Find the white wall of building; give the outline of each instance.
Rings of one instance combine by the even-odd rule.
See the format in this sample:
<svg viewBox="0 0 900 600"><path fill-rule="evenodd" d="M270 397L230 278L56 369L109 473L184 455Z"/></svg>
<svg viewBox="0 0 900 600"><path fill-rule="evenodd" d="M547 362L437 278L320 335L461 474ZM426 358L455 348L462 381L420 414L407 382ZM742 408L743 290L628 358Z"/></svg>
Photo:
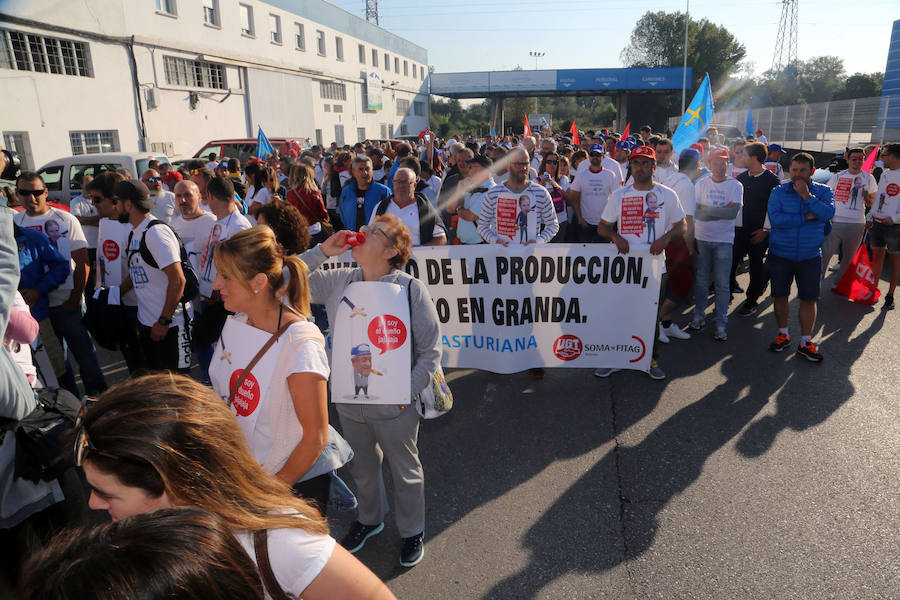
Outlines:
<svg viewBox="0 0 900 600"><path fill-rule="evenodd" d="M148 143L171 144L173 158L192 156L210 138L255 137L258 124L271 137L307 137L314 141L319 129L326 144L335 139L335 126L343 126L345 142L353 143L361 127L368 138L378 138L387 132L416 134L427 126L426 51L319 0L272 0L272 4L251 0L216 0L218 25L204 25L202 0L168 0L175 15L157 11L157 0L6 0L1 7L0 28L88 43L92 77L34 72L0 67L0 81L7 92L0 97L0 132L27 132L35 166L70 153L69 132L83 130L117 130L121 151L138 151L142 146L135 102L135 92L127 41L133 38L137 79ZM223 64L226 89L179 86L166 79L165 56ZM366 111L364 82L369 71L379 73L384 83L382 111ZM346 100L323 98L320 92L321 81L345 85ZM241 33L241 4L252 10L253 35ZM281 43L271 42L272 15L280 19ZM409 112L398 116L397 101L409 101ZM297 47L296 26L303 26L304 47ZM318 33L325 35L324 55L319 54ZM337 39L342 41L343 59L337 57ZM365 62L360 62L359 44L363 45ZM315 21L316 14L336 27ZM416 101L420 103L421 115L413 114ZM377 67L372 64L372 50L377 52Z"/></svg>

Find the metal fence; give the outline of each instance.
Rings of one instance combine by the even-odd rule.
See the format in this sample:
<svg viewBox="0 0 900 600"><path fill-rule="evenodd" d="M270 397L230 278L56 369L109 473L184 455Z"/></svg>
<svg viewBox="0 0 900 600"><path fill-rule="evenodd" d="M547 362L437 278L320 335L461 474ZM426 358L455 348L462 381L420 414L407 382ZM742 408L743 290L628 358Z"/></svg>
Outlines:
<svg viewBox="0 0 900 600"><path fill-rule="evenodd" d="M849 147L881 142L885 134L886 118L891 97L873 97L818 103L758 108L753 109L754 130L762 129L769 143L779 143L787 148L823 152L840 152ZM712 122L716 124L734 126L743 132L747 117L748 110L714 111ZM680 117L674 117L674 124L670 118L670 127L673 131L680 121ZM900 102L900 98L894 97L894 102Z"/></svg>

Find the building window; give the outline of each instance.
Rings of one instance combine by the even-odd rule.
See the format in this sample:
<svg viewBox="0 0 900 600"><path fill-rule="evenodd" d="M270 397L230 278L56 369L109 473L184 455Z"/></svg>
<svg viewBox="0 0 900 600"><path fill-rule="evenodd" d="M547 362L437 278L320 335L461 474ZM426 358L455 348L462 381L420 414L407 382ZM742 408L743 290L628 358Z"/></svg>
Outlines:
<svg viewBox="0 0 900 600"><path fill-rule="evenodd" d="M408 128L407 124L403 123L401 123L400 128L400 133L399 133L401 136L405 135L409 135Z"/></svg>
<svg viewBox="0 0 900 600"><path fill-rule="evenodd" d="M336 113L343 113L343 106L338 104L334 104L333 107L333 112Z"/></svg>
<svg viewBox="0 0 900 600"><path fill-rule="evenodd" d="M117 130L103 130L99 131L70 131L69 133L72 155L116 152L120 151L120 149Z"/></svg>
<svg viewBox="0 0 900 600"><path fill-rule="evenodd" d="M413 62L412 69L412 76L413 78L417 78L417 65L414 63Z"/></svg>
<svg viewBox="0 0 900 600"><path fill-rule="evenodd" d="M342 61L344 60L343 41L341 37L335 37L336 51L336 56L337 60Z"/></svg>
<svg viewBox="0 0 900 600"><path fill-rule="evenodd" d="M346 101L346 86L342 83L320 81L320 95L322 99Z"/></svg>
<svg viewBox="0 0 900 600"><path fill-rule="evenodd" d="M224 66L219 64L209 62L169 56L164 56L164 68L167 84L190 87L221 89L227 89L225 78Z"/></svg>
<svg viewBox="0 0 900 600"><path fill-rule="evenodd" d="M329 104L324 104L324 112L331 112L331 105Z"/></svg>
<svg viewBox="0 0 900 600"><path fill-rule="evenodd" d="M0 29L0 68L56 74L62 74L91 77L92 73L87 44L86 43Z"/></svg>
<svg viewBox="0 0 900 600"><path fill-rule="evenodd" d="M21 165L20 166L22 171L32 170L34 167L32 163L30 142L28 132L3 132L3 147L18 154Z"/></svg>
<svg viewBox="0 0 900 600"><path fill-rule="evenodd" d="M202 0L203 19L205 24L215 27L220 27L220 22L219 13L218 0Z"/></svg>
<svg viewBox="0 0 900 600"><path fill-rule="evenodd" d="M361 128L357 128L357 139L358 141L362 141L366 139L366 129L363 127L359 127Z"/></svg>
<svg viewBox="0 0 900 600"><path fill-rule="evenodd" d="M175 4L176 0L156 0L156 6L157 12L164 13L170 15L177 15Z"/></svg>
<svg viewBox="0 0 900 600"><path fill-rule="evenodd" d="M394 71L395 73L399 73L399 59L398 57L394 57Z"/></svg>
<svg viewBox="0 0 900 600"><path fill-rule="evenodd" d="M365 46L361 44L359 45L358 46L358 55L359 63L361 64L365 64L366 60Z"/></svg>
<svg viewBox="0 0 900 600"><path fill-rule="evenodd" d="M321 56L326 56L326 45L325 32L317 29L317 42L318 54Z"/></svg>
<svg viewBox="0 0 900 600"><path fill-rule="evenodd" d="M422 66L422 68L420 70L420 78L423 82L425 80L426 74L426 70L424 66Z"/></svg>
<svg viewBox="0 0 900 600"><path fill-rule="evenodd" d="M376 49L372 49L371 54L372 52L372 66L374 67L378 67L378 52Z"/></svg>
<svg viewBox="0 0 900 600"><path fill-rule="evenodd" d="M397 99L396 103L397 113L398 116L406 116L409 111L410 107L410 101L405 99Z"/></svg>
<svg viewBox="0 0 900 600"><path fill-rule="evenodd" d="M425 116L425 103L423 102L417 101L413 103L413 114L416 116Z"/></svg>
<svg viewBox="0 0 900 600"><path fill-rule="evenodd" d="M403 63L403 75L405 76L409 76L408 61L404 60Z"/></svg>
<svg viewBox="0 0 900 600"><path fill-rule="evenodd" d="M246 36L253 37L255 36L253 17L253 8L244 4L239 4L240 19L241 25L241 33Z"/></svg>
<svg viewBox="0 0 900 600"><path fill-rule="evenodd" d="M299 50L305 51L305 34L304 25L299 23L295 23L295 39L296 49Z"/></svg>
<svg viewBox="0 0 900 600"><path fill-rule="evenodd" d="M275 44L282 44L282 38L281 19L279 15L269 14L270 26L270 41Z"/></svg>
<svg viewBox="0 0 900 600"><path fill-rule="evenodd" d="M384 68L385 70L390 71L390 59L388 54L384 52Z"/></svg>

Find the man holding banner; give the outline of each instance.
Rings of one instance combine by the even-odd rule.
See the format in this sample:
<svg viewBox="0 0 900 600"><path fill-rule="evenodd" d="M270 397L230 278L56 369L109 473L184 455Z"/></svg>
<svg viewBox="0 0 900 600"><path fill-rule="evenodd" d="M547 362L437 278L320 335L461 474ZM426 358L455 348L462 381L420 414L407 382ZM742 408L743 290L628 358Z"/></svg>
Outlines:
<svg viewBox="0 0 900 600"><path fill-rule="evenodd" d="M600 235L613 240L620 254L628 254L631 248L648 247L652 255L660 255L670 242L683 234L685 223L685 213L675 192L669 188L654 182L653 177L656 165L655 151L647 146L639 146L632 152L631 161L633 183L617 190L612 194L604 209L598 229ZM658 364L659 323L655 325L656 337L653 345L651 365L648 373L651 378L659 380L667 377ZM666 284L666 274L662 274L658 307L663 306ZM620 369L600 368L595 371L596 377L607 377Z"/></svg>

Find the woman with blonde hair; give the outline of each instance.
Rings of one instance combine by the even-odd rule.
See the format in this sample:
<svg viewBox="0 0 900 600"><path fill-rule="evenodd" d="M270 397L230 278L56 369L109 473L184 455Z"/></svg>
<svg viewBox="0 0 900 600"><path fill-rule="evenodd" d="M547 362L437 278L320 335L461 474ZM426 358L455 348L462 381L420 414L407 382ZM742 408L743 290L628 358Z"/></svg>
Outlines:
<svg viewBox="0 0 900 600"><path fill-rule="evenodd" d="M330 228L331 224L321 193L315 181L313 169L304 164L296 164L291 167L288 183L290 188L286 195L286 201L298 209L309 225L309 233L314 244L319 243L324 240L323 227Z"/></svg>
<svg viewBox="0 0 900 600"><path fill-rule="evenodd" d="M270 473L295 488L297 493L316 502L323 514L328 504L331 472L349 459L329 442L330 436L337 445L344 441L328 425L326 382L330 373L324 340L318 328L310 320L310 298L306 266L297 256L286 256L270 227L256 226L234 235L215 246L217 275L212 288L219 291L226 309L236 314L229 318L215 347L210 372L213 388L231 407L257 461Z"/></svg>
<svg viewBox="0 0 900 600"><path fill-rule="evenodd" d="M219 517L262 572L270 570L284 594L307 600L347 598L391 599L395 596L367 569L327 535L327 522L309 502L293 495L288 484L268 474L257 462L235 418L213 390L187 377L164 372L132 379L106 390L95 403L87 406L75 429L75 463L82 467L92 491L89 504L93 510L106 510L114 521L171 507L198 507ZM269 591L267 597L276 598L279 590ZM270 569L264 569L268 558Z"/></svg>
<svg viewBox="0 0 900 600"><path fill-rule="evenodd" d="M424 523L425 519L424 474L417 450L419 415L413 404L380 404L340 403L336 405L344 435L353 447L354 457L348 466L357 485L358 517L340 543L352 553L361 549L367 540L384 529L383 521L388 509L382 473L382 463L385 458L390 466L394 484L395 518L402 541L400 564L407 568L419 563L424 555ZM430 383L440 364L440 327L437 313L428 290L423 283L402 270L409 258L412 242L408 229L398 217L385 213L360 230L366 233L365 242L352 248L352 256L359 268L317 269L327 259L351 249L347 239L355 234L341 230L300 256L310 268L311 300L325 304L330 322L337 328L336 314L347 287L356 282L365 281L394 283L405 289L401 295L409 301L411 348L410 393L414 399Z"/></svg>

